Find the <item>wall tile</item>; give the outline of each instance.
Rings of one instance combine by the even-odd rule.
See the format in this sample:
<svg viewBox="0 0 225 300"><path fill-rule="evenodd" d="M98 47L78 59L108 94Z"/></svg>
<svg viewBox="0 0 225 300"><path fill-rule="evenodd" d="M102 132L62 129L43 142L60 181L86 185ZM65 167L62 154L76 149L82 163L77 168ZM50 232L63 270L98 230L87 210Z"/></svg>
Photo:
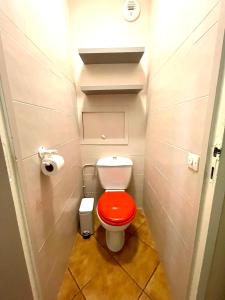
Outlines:
<svg viewBox="0 0 225 300"><path fill-rule="evenodd" d="M174 225L176 232L180 235L180 239L185 243L187 247L193 246L194 237L193 232L195 229L195 225L196 225L194 221L196 217L196 213L194 209L195 207L190 204L189 200L181 195L176 189L176 185L173 187L160 173L157 169L152 166L149 166L146 176L148 179L148 183L151 187L157 194L159 203L162 209Z"/></svg>
<svg viewBox="0 0 225 300"><path fill-rule="evenodd" d="M188 278L190 268L191 258L191 252L185 248L185 246L181 240L178 235L174 234L175 228L161 208L159 204L158 197L153 191L147 183L145 185L144 201L144 205L145 213L150 223L153 234L156 239L157 245L157 249L160 250L160 258L165 268L168 280L173 293L174 299L184 299L186 291L187 285L186 285Z"/></svg>
<svg viewBox="0 0 225 300"><path fill-rule="evenodd" d="M133 174L130 184L127 191L131 194L137 206L138 207L142 207L143 195L143 186L144 176L143 174L137 175Z"/></svg>
<svg viewBox="0 0 225 300"><path fill-rule="evenodd" d="M161 1L155 1L151 3L150 26L151 30L150 31L149 44L153 45L151 53L151 60L150 69L152 75L160 71L161 67L167 62L169 58L176 54L177 49L182 46L183 43L200 24L214 7L217 3L221 3L217 0L200 0L197 2L193 0L183 3L178 0L173 0L173 3ZM191 18L186 17L191 15Z"/></svg>
<svg viewBox="0 0 225 300"><path fill-rule="evenodd" d="M188 156L188 152L181 149L160 141L149 136L149 145L146 150L148 154L146 158L146 172L152 166L153 166L162 173L172 187L178 191L185 197L187 198L190 204L192 204L196 201L199 182L199 173L195 172L188 168L187 163ZM201 164L200 162L200 167L202 167Z"/></svg>
<svg viewBox="0 0 225 300"><path fill-rule="evenodd" d="M153 97L151 99L151 110L160 110L173 104L192 99L200 98L209 94L209 89L211 77L213 57L213 53L215 45L217 25L216 23L211 29L196 42L192 35L179 51L170 60L161 71L153 79L151 83L151 90L150 92ZM205 67L207 64L207 70Z"/></svg>
<svg viewBox="0 0 225 300"><path fill-rule="evenodd" d="M14 106L15 112L16 122L18 129L19 138L21 145L22 154L22 158L24 158L37 153L39 147L43 145L48 148L54 147L55 145L59 145L73 139L75 135L75 122L74 117L65 114L57 111L34 106L14 101Z"/></svg>
<svg viewBox="0 0 225 300"><path fill-rule="evenodd" d="M64 209L63 214L60 219L57 223L54 230L39 253L37 260L37 264L39 271L39 275L43 289L44 300L54 299L62 281L65 269L74 239L77 226L74 216L76 213L78 207L77 203L78 199L74 196L72 196L67 201L68 205Z"/></svg>
<svg viewBox="0 0 225 300"><path fill-rule="evenodd" d="M58 69L62 70L66 74L70 76L71 74L69 43L68 21L68 17L67 4L65 1L46 1L42 0L38 1L32 0L27 1L27 12L26 27L26 34L33 42L51 61L55 63ZM49 18L49 12L51 12L51 18Z"/></svg>
<svg viewBox="0 0 225 300"><path fill-rule="evenodd" d="M149 45L152 45L151 58L149 66L150 78L148 92L149 106L149 113L147 125L145 160L145 175L143 207L157 243L157 248L160 254L175 300L182 300L186 299L193 250L200 198L201 186L204 166L200 157L200 171L196 173L188 169L187 162L188 151L201 155L204 148L204 139L206 124L206 116L209 105L209 98L212 70L214 59L215 45L217 37L217 25L221 2L210 0L191 1L185 2L174 0L172 4L161 0L151 2L150 34Z"/></svg>
<svg viewBox="0 0 225 300"><path fill-rule="evenodd" d="M98 177L94 174L89 174L84 176L84 185L86 186L85 190L89 195L89 193L100 194L104 191L101 187Z"/></svg>
<svg viewBox="0 0 225 300"><path fill-rule="evenodd" d="M3 43L3 47L8 75L9 83L13 100L17 100L23 102L46 107L73 114L74 106L74 86L66 78L55 73L47 66L40 64L40 60L30 50L32 49L27 49L27 45L22 46L7 35L2 35Z"/></svg>
<svg viewBox="0 0 225 300"><path fill-rule="evenodd" d="M54 227L62 212L68 197L74 191L80 191L82 185L80 173L80 167L76 161L74 165L71 164L73 155L70 154L76 149L68 146L73 143L70 143L59 153L64 156L66 162L64 167L56 176L47 177L40 172L40 162L38 156L33 156L23 162L24 172L25 176L22 180L27 189L27 198L25 198L25 202L28 217L31 223L32 230L35 234L33 241L37 251L39 250L48 237L51 231Z"/></svg>
<svg viewBox="0 0 225 300"><path fill-rule="evenodd" d="M25 29L25 21L27 12L26 9L25 10L27 0L15 1L11 0L5 1L7 0L0 0L0 9L9 19L11 21L15 23L17 27L19 27L23 32Z"/></svg>
<svg viewBox="0 0 225 300"><path fill-rule="evenodd" d="M201 153L204 130L204 124L206 120L207 106L208 105L207 98L204 98L193 101L189 101L175 106L172 106L168 109L151 115L151 121L150 134L156 138L163 141L186 150L188 150L197 154Z"/></svg>

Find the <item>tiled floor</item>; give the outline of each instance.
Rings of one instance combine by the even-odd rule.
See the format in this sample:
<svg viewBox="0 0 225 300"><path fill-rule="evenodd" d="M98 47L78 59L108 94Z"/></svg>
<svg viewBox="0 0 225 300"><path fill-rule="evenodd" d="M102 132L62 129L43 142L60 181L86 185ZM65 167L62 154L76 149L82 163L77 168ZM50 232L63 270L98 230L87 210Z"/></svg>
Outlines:
<svg viewBox="0 0 225 300"><path fill-rule="evenodd" d="M162 267L159 261L158 255L155 249L153 239L146 223L145 218L141 210L138 210L136 217L132 224L127 230L126 235L126 242L124 247L119 253L114 253L107 249L105 241L105 233L96 216L95 221L95 233L89 240L85 240L77 233L75 244L69 262L68 268L65 274L64 280L58 295L58 300L131 300L171 300L171 298Z"/></svg>

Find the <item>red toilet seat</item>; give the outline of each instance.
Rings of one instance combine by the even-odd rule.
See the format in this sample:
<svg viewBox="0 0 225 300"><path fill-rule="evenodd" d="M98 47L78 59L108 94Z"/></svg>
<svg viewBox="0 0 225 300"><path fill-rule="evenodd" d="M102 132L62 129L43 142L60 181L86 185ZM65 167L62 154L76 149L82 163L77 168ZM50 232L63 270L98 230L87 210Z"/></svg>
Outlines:
<svg viewBox="0 0 225 300"><path fill-rule="evenodd" d="M136 206L133 199L127 192L121 191L115 191L113 192L104 192L99 199L97 207L98 212L99 216L105 223L116 226L120 226L125 225L129 223L134 219L136 212Z"/></svg>

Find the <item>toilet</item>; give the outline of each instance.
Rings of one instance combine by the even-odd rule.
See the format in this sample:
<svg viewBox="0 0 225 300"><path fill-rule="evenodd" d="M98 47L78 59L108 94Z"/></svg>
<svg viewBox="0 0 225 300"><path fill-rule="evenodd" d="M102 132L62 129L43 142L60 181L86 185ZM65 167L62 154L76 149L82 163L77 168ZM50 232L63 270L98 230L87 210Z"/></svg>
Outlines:
<svg viewBox="0 0 225 300"><path fill-rule="evenodd" d="M100 197L98 201L96 211L97 211L97 215L101 224L106 230L106 242L107 246L111 251L116 252L120 251L123 248L125 240L125 229L130 225L134 218L136 213L136 205L131 195L125 191L127 188L131 179L133 163L129 158L117 156L110 157L105 157L98 160L96 165L100 182L105 191Z"/></svg>

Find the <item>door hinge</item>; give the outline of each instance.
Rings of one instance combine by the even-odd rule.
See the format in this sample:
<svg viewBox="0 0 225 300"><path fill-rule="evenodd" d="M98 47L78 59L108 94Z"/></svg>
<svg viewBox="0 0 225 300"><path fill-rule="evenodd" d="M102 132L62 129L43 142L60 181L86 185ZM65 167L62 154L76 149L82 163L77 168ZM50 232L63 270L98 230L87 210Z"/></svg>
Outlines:
<svg viewBox="0 0 225 300"><path fill-rule="evenodd" d="M215 170L217 167L222 151L222 148L217 146L215 146L213 150L213 154L212 165L210 175L210 179L213 180L214 178Z"/></svg>

